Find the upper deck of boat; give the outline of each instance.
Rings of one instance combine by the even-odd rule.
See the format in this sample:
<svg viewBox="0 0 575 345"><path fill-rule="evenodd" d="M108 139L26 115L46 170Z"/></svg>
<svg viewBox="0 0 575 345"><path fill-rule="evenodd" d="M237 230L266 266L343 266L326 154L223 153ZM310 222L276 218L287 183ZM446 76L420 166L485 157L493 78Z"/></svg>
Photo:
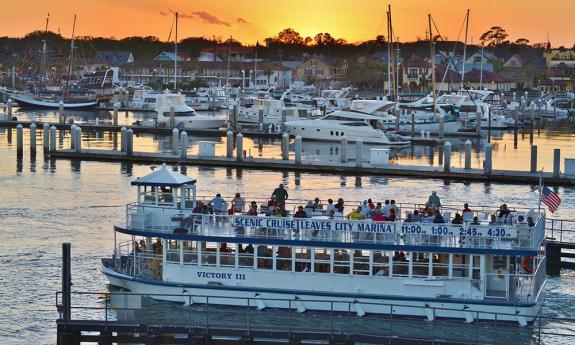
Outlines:
<svg viewBox="0 0 575 345"><path fill-rule="evenodd" d="M477 225L467 221L462 224L434 223L429 219L423 218L417 221L400 220L391 222L377 222L369 219L359 220L346 220L341 216L332 218L325 216L323 212L312 212L308 218L278 217L261 214L257 216L217 214L194 214L191 209L183 209L176 207L142 203L127 204L125 225L114 227L117 232L139 236L184 240L219 242L290 245L315 247L428 251L452 253L480 253L508 255L536 256L544 238L545 228L545 213L532 214L535 224L530 227L525 223L516 222L517 217L526 213L518 210L504 220L491 223L486 222L489 212L475 213L482 218L482 223Z"/></svg>

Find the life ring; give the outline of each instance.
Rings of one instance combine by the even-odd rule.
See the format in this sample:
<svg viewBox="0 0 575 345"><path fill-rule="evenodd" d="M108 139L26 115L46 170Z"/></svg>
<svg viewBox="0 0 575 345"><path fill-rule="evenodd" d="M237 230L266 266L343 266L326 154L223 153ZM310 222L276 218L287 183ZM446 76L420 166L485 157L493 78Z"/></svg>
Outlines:
<svg viewBox="0 0 575 345"><path fill-rule="evenodd" d="M532 262L533 264L533 257L525 257L522 265L524 271L529 274L533 273Z"/></svg>

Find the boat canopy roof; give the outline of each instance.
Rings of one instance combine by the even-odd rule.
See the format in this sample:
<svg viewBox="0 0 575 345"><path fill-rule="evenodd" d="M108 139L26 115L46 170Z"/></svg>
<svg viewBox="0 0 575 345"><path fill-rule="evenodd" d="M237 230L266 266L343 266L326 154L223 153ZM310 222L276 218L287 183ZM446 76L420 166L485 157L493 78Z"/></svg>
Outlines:
<svg viewBox="0 0 575 345"><path fill-rule="evenodd" d="M335 111L325 116L320 119L320 120L343 121L365 121L374 120L381 121L383 117L352 111Z"/></svg>
<svg viewBox="0 0 575 345"><path fill-rule="evenodd" d="M353 100L350 106L350 110L367 114L373 114L379 111L386 111L393 107L395 103L385 99L381 100Z"/></svg>
<svg viewBox="0 0 575 345"><path fill-rule="evenodd" d="M160 186L179 187L179 186L195 184L196 180L190 177L174 171L167 168L165 162L160 169L151 173L151 174L139 178L131 182L131 185L142 186Z"/></svg>

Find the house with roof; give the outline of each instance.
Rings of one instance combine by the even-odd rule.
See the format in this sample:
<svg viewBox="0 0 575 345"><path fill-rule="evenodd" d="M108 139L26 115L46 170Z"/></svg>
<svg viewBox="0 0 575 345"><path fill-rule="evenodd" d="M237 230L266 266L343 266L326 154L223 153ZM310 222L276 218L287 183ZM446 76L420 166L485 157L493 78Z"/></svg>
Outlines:
<svg viewBox="0 0 575 345"><path fill-rule="evenodd" d="M324 57L325 56L315 56L315 55L306 59L299 64L296 69L297 80L305 82L309 84L314 84L321 87L331 87L330 85L334 82L342 79L345 75L347 64L346 60L342 60Z"/></svg>
<svg viewBox="0 0 575 345"><path fill-rule="evenodd" d="M163 52L159 54L152 60L157 61L172 61L170 62L179 61L177 62L184 61L189 61L190 59L188 55L184 52L178 52L177 57L175 53L176 52Z"/></svg>
<svg viewBox="0 0 575 345"><path fill-rule="evenodd" d="M494 91L511 91L512 89L516 89L517 85L516 81L514 79L497 73L484 70L473 69L468 72L466 72L464 77L465 87L477 89L484 89Z"/></svg>
<svg viewBox="0 0 575 345"><path fill-rule="evenodd" d="M117 82L118 77L124 72L125 66L131 64L135 61L134 57L132 53L128 51L98 51L93 59L89 60L84 69L86 72L90 73L105 70L112 69L115 77L113 82Z"/></svg>
<svg viewBox="0 0 575 345"><path fill-rule="evenodd" d="M422 92L427 90L429 77L431 76L431 64L430 64L422 59L414 58L400 65L400 83L403 92Z"/></svg>
<svg viewBox="0 0 575 345"><path fill-rule="evenodd" d="M548 49L544 54L546 61L546 63L548 78L550 82L552 91L561 92L571 92L575 91L575 48L569 49L561 47L556 49Z"/></svg>

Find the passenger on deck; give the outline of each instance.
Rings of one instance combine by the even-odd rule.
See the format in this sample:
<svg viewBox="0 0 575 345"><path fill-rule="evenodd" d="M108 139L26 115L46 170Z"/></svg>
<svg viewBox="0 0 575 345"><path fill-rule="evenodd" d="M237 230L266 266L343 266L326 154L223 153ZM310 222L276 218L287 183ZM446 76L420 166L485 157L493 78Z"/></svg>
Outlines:
<svg viewBox="0 0 575 345"><path fill-rule="evenodd" d="M247 213L247 215L252 216L258 216L258 212L257 205L255 204L251 204L250 208Z"/></svg>
<svg viewBox="0 0 575 345"><path fill-rule="evenodd" d="M162 249L163 251L161 239L159 238L157 238L157 239L153 246L155 255L156 254L162 254Z"/></svg>
<svg viewBox="0 0 575 345"><path fill-rule="evenodd" d="M134 246L134 250L136 253L140 253L141 251L141 249L138 242L136 241L134 241L133 246Z"/></svg>
<svg viewBox="0 0 575 345"><path fill-rule="evenodd" d="M377 202L376 206L375 207L372 211L372 213L375 212L379 213L383 215L383 211L382 204L381 202Z"/></svg>
<svg viewBox="0 0 575 345"><path fill-rule="evenodd" d="M307 214L304 210L304 207L302 206L298 206L298 208L296 212L294 213L293 218L308 218Z"/></svg>
<svg viewBox="0 0 575 345"><path fill-rule="evenodd" d="M463 224L463 219L459 213L456 213L454 218L451 223L454 224Z"/></svg>
<svg viewBox="0 0 575 345"><path fill-rule="evenodd" d="M385 200L385 205L382 211L383 215L386 217L390 216L389 215L389 212L391 208L389 200Z"/></svg>
<svg viewBox="0 0 575 345"><path fill-rule="evenodd" d="M246 247L244 252L246 253L253 254L254 252L254 248L252 244L248 244Z"/></svg>
<svg viewBox="0 0 575 345"><path fill-rule="evenodd" d="M430 195L426 204L424 205L428 208L435 208L437 209L441 207L441 203L440 199L437 195L436 191L433 191L431 195Z"/></svg>
<svg viewBox="0 0 575 345"><path fill-rule="evenodd" d="M511 212L508 208L506 204L502 204L499 209L497 218L503 218L511 213Z"/></svg>
<svg viewBox="0 0 575 345"><path fill-rule="evenodd" d="M420 215L418 210L414 210L412 218L414 222L417 222L421 220L421 215Z"/></svg>
<svg viewBox="0 0 575 345"><path fill-rule="evenodd" d="M479 220L477 216L474 216L473 219L473 221L469 224L474 225L480 225L480 224Z"/></svg>
<svg viewBox="0 0 575 345"><path fill-rule="evenodd" d="M469 207L468 203L464 203L464 207L462 211L462 215L466 213L467 212L473 212Z"/></svg>
<svg viewBox="0 0 575 345"><path fill-rule="evenodd" d="M391 200L390 203L390 208L394 210L395 210L396 214L398 210L398 205L397 207L395 200Z"/></svg>
<svg viewBox="0 0 575 345"><path fill-rule="evenodd" d="M370 210L371 210L375 209L376 205L373 202L371 198L367 200L368 202L368 206Z"/></svg>
<svg viewBox="0 0 575 345"><path fill-rule="evenodd" d="M220 193L216 193L215 199L214 197L209 204L212 208L214 213L217 214L224 214L227 210L227 205L226 201L222 198Z"/></svg>
<svg viewBox="0 0 575 345"><path fill-rule="evenodd" d="M435 213L435 215L433 219L433 223L445 223L445 221L442 215L439 211L440 210L436 210Z"/></svg>
<svg viewBox="0 0 575 345"><path fill-rule="evenodd" d="M344 202L343 198L339 198L335 206L336 211L342 213L343 213L344 209Z"/></svg>
<svg viewBox="0 0 575 345"><path fill-rule="evenodd" d="M147 250L147 246L146 245L145 240L141 239L143 240L140 240L139 244L140 246L140 250L143 252Z"/></svg>
<svg viewBox="0 0 575 345"><path fill-rule="evenodd" d="M237 212L240 213L244 211L245 203L245 199L242 197L241 197L240 193L236 193L234 198L232 201L232 209L235 214Z"/></svg>
<svg viewBox="0 0 575 345"><path fill-rule="evenodd" d="M333 199L329 198L331 199L328 199L328 202L326 208L326 212L329 214L330 211L335 209L335 205L333 203Z"/></svg>
<svg viewBox="0 0 575 345"><path fill-rule="evenodd" d="M362 215L361 213L362 209L361 206L358 206L358 207L347 215L347 219L354 220L360 220L362 219Z"/></svg>
<svg viewBox="0 0 575 345"><path fill-rule="evenodd" d="M327 215L329 218L330 219L334 219L335 215L335 209L331 208L333 209L331 209L327 211Z"/></svg>
<svg viewBox="0 0 575 345"><path fill-rule="evenodd" d="M197 214L206 214L208 213L208 209L206 205L202 202L204 201L198 201L197 205L196 206L192 211L192 213Z"/></svg>
<svg viewBox="0 0 575 345"><path fill-rule="evenodd" d="M395 253L394 251L393 261L406 261L406 257L404 252L402 251L396 251Z"/></svg>
<svg viewBox="0 0 575 345"><path fill-rule="evenodd" d="M227 243L223 242L222 242L220 246L220 252L230 252L232 251L231 248L227 247Z"/></svg>
<svg viewBox="0 0 575 345"><path fill-rule="evenodd" d="M386 219L388 221L396 221L396 210L393 208L391 208L390 211L388 218L387 216Z"/></svg>
<svg viewBox="0 0 575 345"><path fill-rule="evenodd" d="M314 211L318 211L323 209L323 205L318 197L316 197L312 205Z"/></svg>
<svg viewBox="0 0 575 345"><path fill-rule="evenodd" d="M361 208L361 213L363 218L368 218L370 214L370 209L367 200L366 200L362 203Z"/></svg>
<svg viewBox="0 0 575 345"><path fill-rule="evenodd" d="M278 218L279 218L283 217L283 213L279 206L276 206L272 211L272 215Z"/></svg>
<svg viewBox="0 0 575 345"><path fill-rule="evenodd" d="M285 189L283 184L281 184L273 191L272 196L275 196L276 200L277 200L282 211L285 211L285 202L288 198L288 193Z"/></svg>
<svg viewBox="0 0 575 345"><path fill-rule="evenodd" d="M267 205L269 209L272 209L277 206L279 207L279 204L274 195L272 195L270 199L268 201Z"/></svg>
<svg viewBox="0 0 575 345"><path fill-rule="evenodd" d="M527 223L529 227L534 227L535 225L535 223L532 217L530 216L528 216L527 219Z"/></svg>
<svg viewBox="0 0 575 345"><path fill-rule="evenodd" d="M382 222L382 221L386 221L386 219L380 211L373 210L375 211L373 212L371 217L373 221Z"/></svg>
<svg viewBox="0 0 575 345"><path fill-rule="evenodd" d="M496 215L492 214L491 213L490 218L489 225L497 225L499 222L498 223Z"/></svg>

